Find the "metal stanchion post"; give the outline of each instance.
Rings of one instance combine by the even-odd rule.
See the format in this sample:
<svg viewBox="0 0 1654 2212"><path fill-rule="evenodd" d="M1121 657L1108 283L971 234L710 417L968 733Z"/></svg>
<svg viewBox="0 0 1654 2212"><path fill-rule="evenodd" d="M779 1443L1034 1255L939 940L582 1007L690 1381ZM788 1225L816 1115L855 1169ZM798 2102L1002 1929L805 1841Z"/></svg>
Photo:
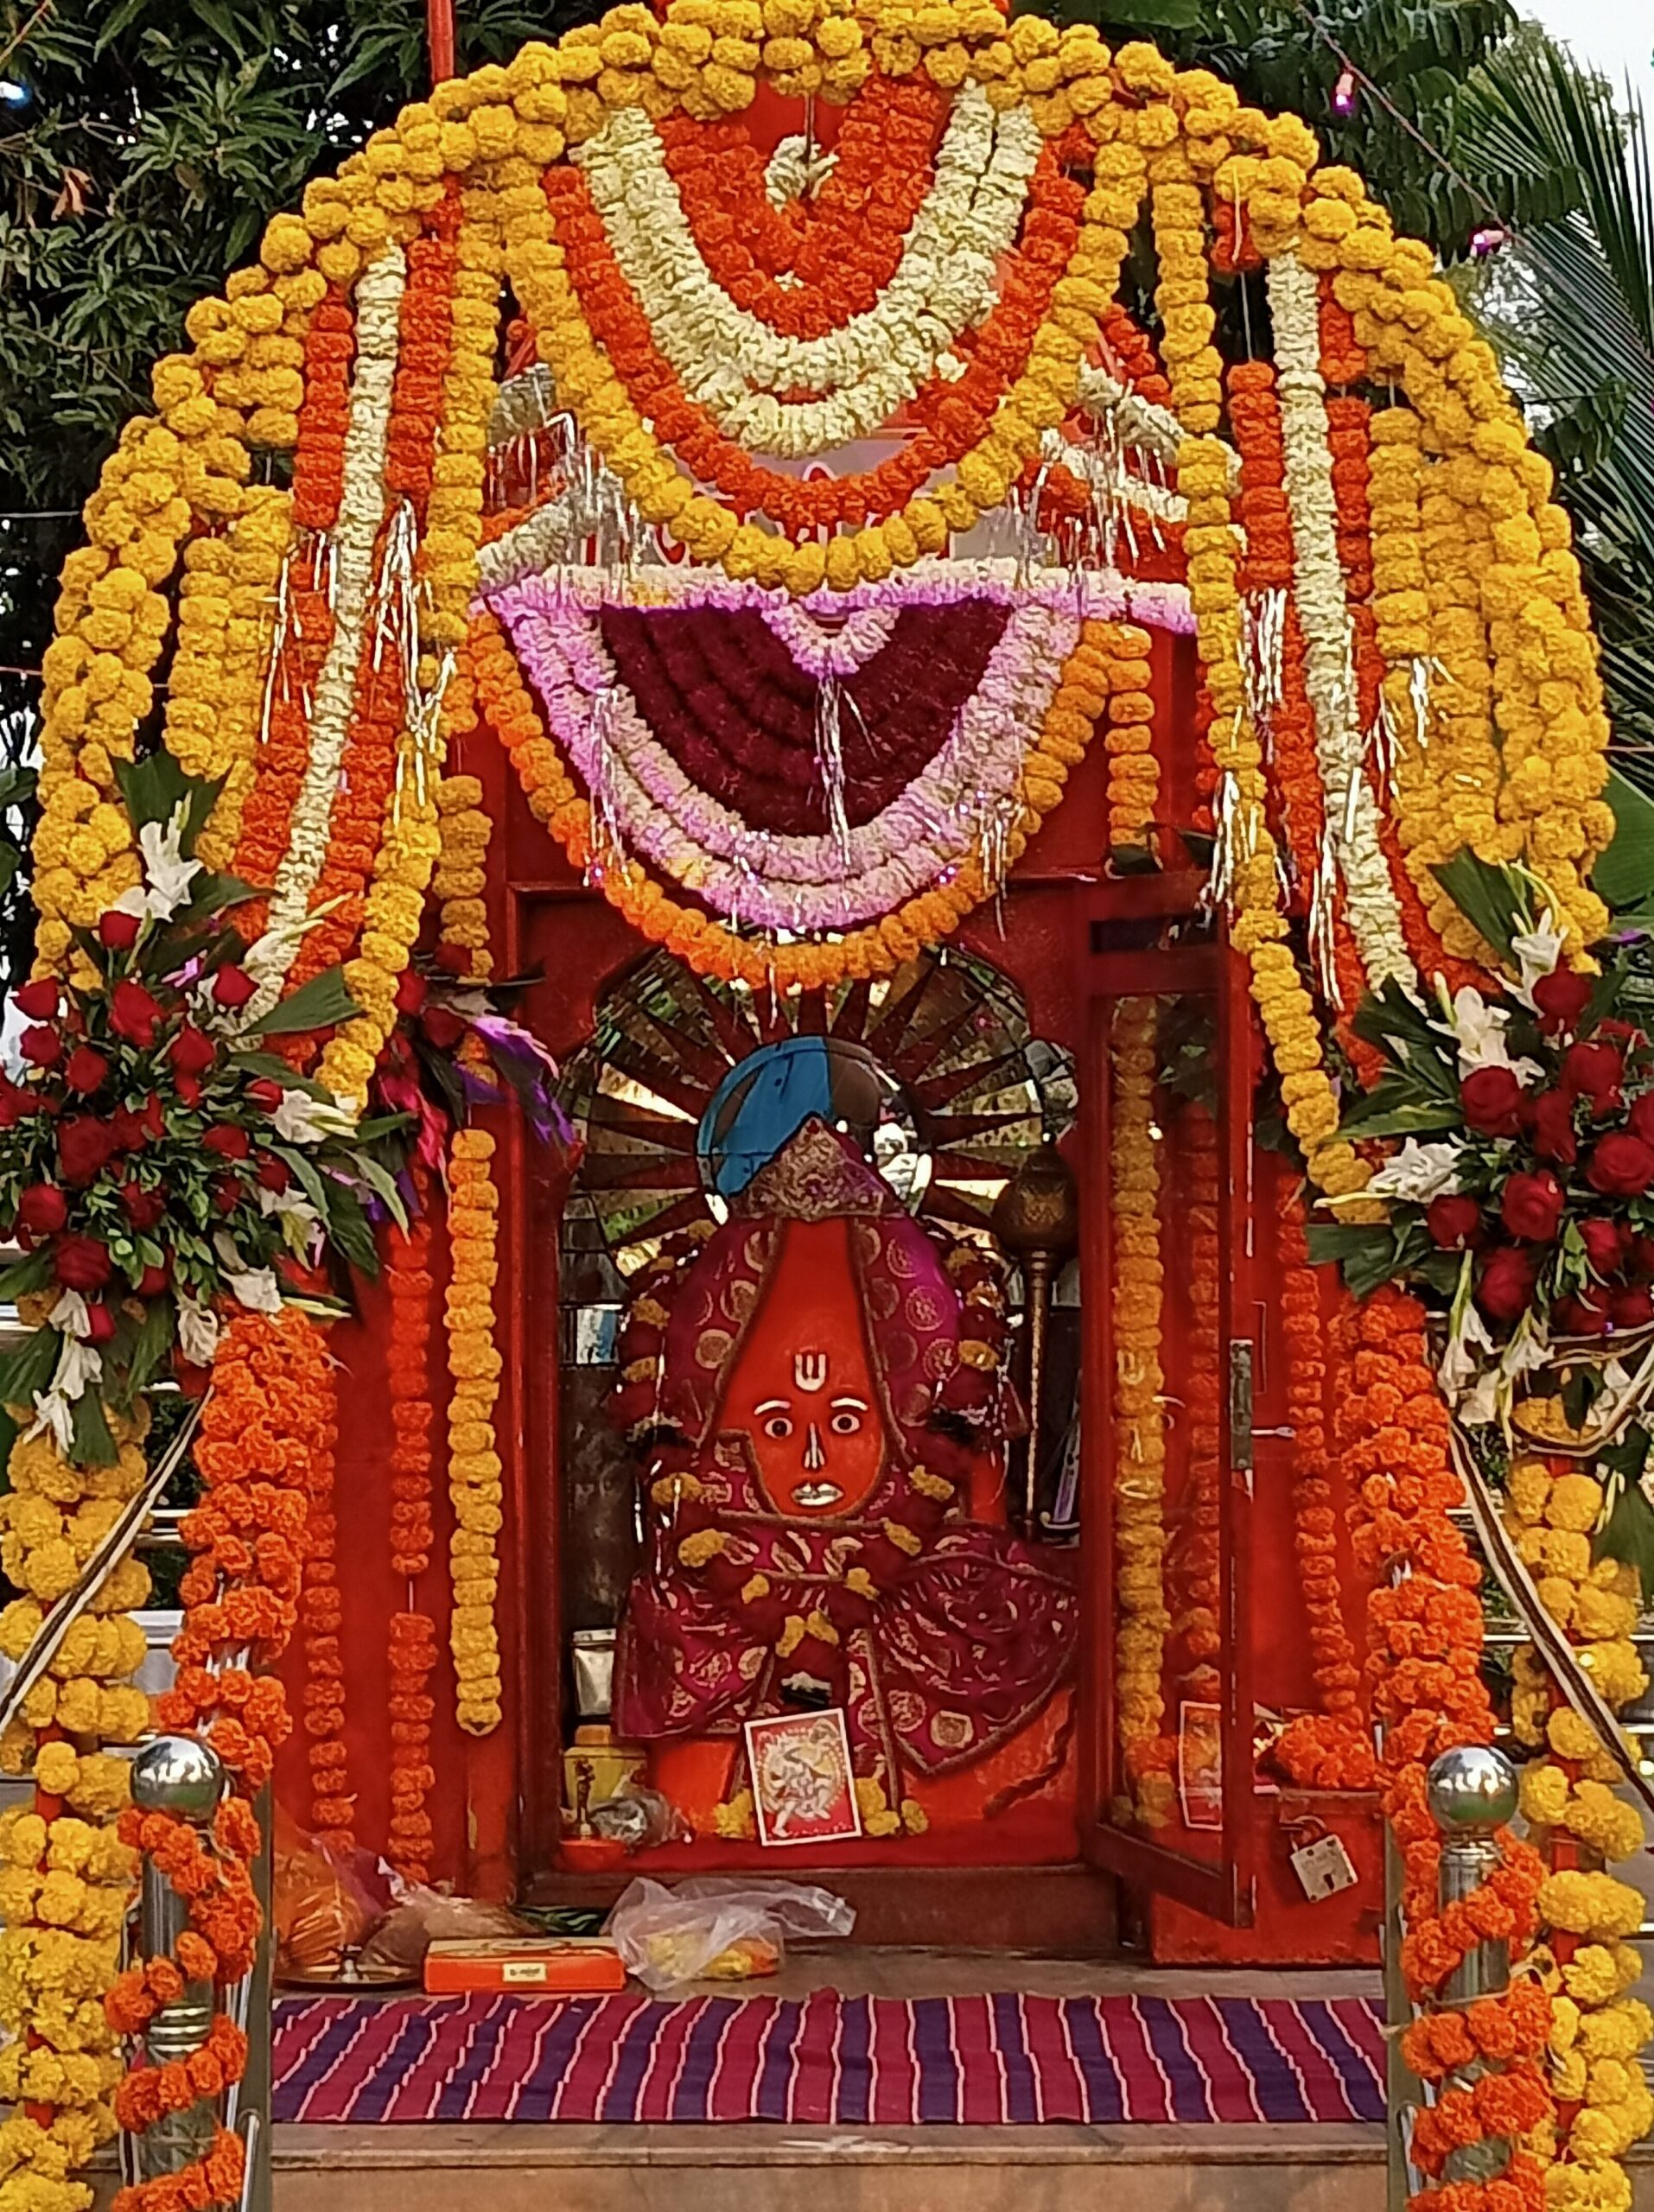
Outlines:
<svg viewBox="0 0 1654 2212"><path fill-rule="evenodd" d="M226 1777L222 1764L207 1745L194 1738L168 1735L143 1747L132 1762L131 1792L134 1803L143 1811L167 1814L202 1829L209 1826L223 1796ZM137 2171L146 2179L177 2172L207 2154L220 2121L216 2101L202 2099L180 2111L164 2114L137 2140ZM187 2060L205 2044L214 2017L214 1987L210 1980L187 1982L178 1999L157 2011L144 2032L147 2056L156 2064ZM146 1957L169 1954L188 1923L188 1903L151 1859L143 1867L141 1902L143 1951Z"/></svg>
<svg viewBox="0 0 1654 2212"><path fill-rule="evenodd" d="M1501 1862L1494 1832L1515 1816L1518 1794L1516 1773L1503 1754L1490 1746L1467 1745L1441 1753L1430 1767L1427 1786L1428 1808L1443 1839L1439 1876L1439 1898L1442 1908L1469 1897L1497 1872ZM1485 1939L1468 1950L1442 1992L1446 2003L1460 2007L1507 1989L1510 1979L1509 1944L1503 1939ZM1487 2138L1450 2152L1444 2164L1444 2178L1448 2181L1490 2181L1504 2172L1513 2147L1505 2138ZM1469 2088L1488 2068L1479 2059L1447 2076L1450 2085Z"/></svg>

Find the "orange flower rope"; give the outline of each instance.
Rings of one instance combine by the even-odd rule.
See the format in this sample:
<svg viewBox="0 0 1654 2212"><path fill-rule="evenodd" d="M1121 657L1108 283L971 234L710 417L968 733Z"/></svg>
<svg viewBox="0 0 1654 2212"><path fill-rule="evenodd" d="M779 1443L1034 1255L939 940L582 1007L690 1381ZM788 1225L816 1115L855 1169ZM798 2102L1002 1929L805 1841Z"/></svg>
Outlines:
<svg viewBox="0 0 1654 2212"><path fill-rule="evenodd" d="M277 1658L294 1627L310 1502L333 1446L331 1372L316 1328L290 1306L273 1318L235 1311L224 1330L194 1452L206 1494L180 1529L192 1559L181 1586L185 1619L173 1646L176 1679L158 1707L162 1727L202 1731L227 1768L231 1787L213 1821L210 1840L177 1817L128 1808L120 1820L122 1840L149 1856L189 1901L189 1923L169 1956L155 1956L120 1974L104 2002L115 2031L134 2037L193 1980L231 1985L251 1971L261 1920L251 1872L261 1840L252 1801L267 1783L289 1722L279 1679L259 1671ZM245 2039L220 2020L200 2054L176 2065L134 2064L115 2093L122 2125L137 2127L228 2087L245 2070ZM245 2160L240 2139L220 2127L205 2155L181 2171L121 2190L115 2212L197 2212L202 2205L239 2202Z"/></svg>

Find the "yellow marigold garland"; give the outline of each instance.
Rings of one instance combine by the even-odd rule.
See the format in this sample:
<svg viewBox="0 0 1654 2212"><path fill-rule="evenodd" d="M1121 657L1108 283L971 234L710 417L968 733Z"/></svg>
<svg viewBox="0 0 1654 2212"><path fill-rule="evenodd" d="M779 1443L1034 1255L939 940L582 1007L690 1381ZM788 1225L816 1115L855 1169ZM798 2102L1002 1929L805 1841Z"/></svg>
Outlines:
<svg viewBox="0 0 1654 2212"><path fill-rule="evenodd" d="M1146 1827L1163 1827L1172 1814L1172 1788L1162 1680L1165 1641L1171 1624L1165 1589L1163 1371L1161 1364L1163 1281L1153 1098L1157 1066L1158 1007L1154 998L1122 1000L1114 1010L1110 1039L1110 1216L1113 1243L1113 1520L1115 1564L1115 1695L1117 1735L1131 1802L1122 1810Z"/></svg>
<svg viewBox="0 0 1654 2212"><path fill-rule="evenodd" d="M1110 849L1150 845L1159 798L1160 765L1155 748L1153 724L1155 709L1149 634L1134 625L1123 624L1111 627L1106 635L1109 650L1105 746L1108 757L1108 842Z"/></svg>
<svg viewBox="0 0 1654 2212"><path fill-rule="evenodd" d="M119 1967L122 1930L136 1880L136 1862L114 1827L127 1796L128 1765L101 1746L135 1742L150 1725L149 1699L130 1681L145 1660L145 1636L130 1613L149 1597L148 1571L130 1556L116 1566L86 1613L75 1624L0 1748L0 1772L34 1774L34 1805L0 1815L0 2024L12 2038L0 2055L0 2100L23 2107L0 2124L0 2212L87 2212L93 2190L74 2176L116 2132L109 2101L123 2066L101 2003ZM49 1436L17 1440L9 1460L10 1492L0 1501L0 1565L23 1593L0 1613L0 1651L16 1661L29 1649L47 1609L70 1587L99 1541L146 1477L143 1417L114 1424L120 1451L115 1465L81 1471L63 1459Z"/></svg>
<svg viewBox="0 0 1654 2212"><path fill-rule="evenodd" d="M478 779L467 775L445 776L436 792L441 849L432 887L441 906L440 941L464 951L467 957L466 975L472 980L487 981L493 972L486 904L487 861L492 823L481 805L482 786Z"/></svg>
<svg viewBox="0 0 1654 2212"><path fill-rule="evenodd" d="M452 1389L448 1410L448 1483L455 1523L449 1546L453 1600L450 1630L459 1725L472 1734L488 1734L501 1718L500 1657L495 1618L499 1574L497 1539L503 1523L501 1468L493 1422L502 1362L494 1341L493 1292L496 1277L498 1192L490 1170L495 1140L474 1128L455 1132L448 1160L451 1274L443 1310Z"/></svg>

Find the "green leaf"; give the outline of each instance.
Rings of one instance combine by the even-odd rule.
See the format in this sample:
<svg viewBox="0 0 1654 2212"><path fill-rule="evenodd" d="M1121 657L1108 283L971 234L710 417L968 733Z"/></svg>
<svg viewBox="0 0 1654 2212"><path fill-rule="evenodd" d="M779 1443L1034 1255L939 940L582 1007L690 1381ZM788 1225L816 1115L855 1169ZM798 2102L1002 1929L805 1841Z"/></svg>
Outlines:
<svg viewBox="0 0 1654 2212"><path fill-rule="evenodd" d="M315 977L277 1005L269 1016L258 1025L256 1033L263 1036L302 1033L335 1027L359 1014L360 1009L346 986L341 968L336 966Z"/></svg>
<svg viewBox="0 0 1654 2212"><path fill-rule="evenodd" d="M244 1069L251 1075L277 1081L285 1088L299 1091L321 1103L334 1103L332 1093L317 1080L294 1070L289 1064L275 1055L251 1051L236 1051L229 1056L232 1065Z"/></svg>
<svg viewBox="0 0 1654 2212"><path fill-rule="evenodd" d="M1462 1109L1456 1093L1451 1099L1440 1094L1422 1096L1420 1086L1404 1076L1386 1072L1372 1090L1354 1100L1340 1122L1340 1135L1372 1137L1442 1133L1462 1125Z"/></svg>
<svg viewBox="0 0 1654 2212"><path fill-rule="evenodd" d="M1332 1262L1340 1267L1346 1286L1353 1296L1362 1300L1395 1277L1399 1267L1394 1236L1386 1224L1310 1224L1306 1235L1311 1259L1318 1263Z"/></svg>
<svg viewBox="0 0 1654 2212"><path fill-rule="evenodd" d="M1512 938L1533 927L1528 887L1511 870L1485 861L1466 847L1447 862L1433 865L1431 872L1468 920L1498 953L1510 959Z"/></svg>
<svg viewBox="0 0 1654 2212"><path fill-rule="evenodd" d="M1616 920L1624 918L1617 910L1633 908L1654 892L1654 799L1627 781L1619 772L1611 769L1604 795L1613 811L1616 823L1615 836L1596 861L1592 876L1593 887L1616 912Z"/></svg>
<svg viewBox="0 0 1654 2212"><path fill-rule="evenodd" d="M378 1274L379 1261L374 1232L360 1204L344 1185L330 1182L327 1187L327 1217L331 1243L348 1262L371 1276Z"/></svg>
<svg viewBox="0 0 1654 2212"><path fill-rule="evenodd" d="M334 1186L322 1177L311 1161L299 1147L284 1144L271 1143L270 1150L287 1165L312 1205L325 1221L329 1211L329 1193Z"/></svg>
<svg viewBox="0 0 1654 2212"><path fill-rule="evenodd" d="M95 1387L87 1387L73 1403L73 1456L76 1464L82 1466L105 1466L115 1465L119 1455L105 1413L100 1395Z"/></svg>
<svg viewBox="0 0 1654 2212"><path fill-rule="evenodd" d="M21 1344L0 1357L0 1403L32 1408L35 1394L47 1390L61 1351L61 1337L56 1330L43 1326L32 1332Z"/></svg>
<svg viewBox="0 0 1654 2212"><path fill-rule="evenodd" d="M1593 1546L1594 1560L1610 1559L1633 1567L1638 1574L1644 1607L1654 1596L1654 1510L1635 1477L1626 1479L1605 1526L1595 1536ZM1643 1449L1645 1456L1649 1439L1643 1433Z"/></svg>
<svg viewBox="0 0 1654 2212"><path fill-rule="evenodd" d="M405 1230L408 1225L406 1209L395 1179L379 1161L366 1155L359 1155L354 1162L356 1170L385 1205L398 1227Z"/></svg>
<svg viewBox="0 0 1654 2212"><path fill-rule="evenodd" d="M43 1288L50 1279L50 1256L48 1249L41 1247L0 1272L0 1301L15 1304L23 1294Z"/></svg>
<svg viewBox="0 0 1654 2212"><path fill-rule="evenodd" d="M223 779L210 782L188 775L171 753L159 748L140 761L114 761L114 771L129 814L136 826L169 823L181 803L187 808L179 845L184 857L193 856L195 841L222 789Z"/></svg>
<svg viewBox="0 0 1654 2212"><path fill-rule="evenodd" d="M128 1409L147 1385L175 1338L175 1317L172 1296L165 1294L149 1301L136 1337L119 1400L121 1409Z"/></svg>

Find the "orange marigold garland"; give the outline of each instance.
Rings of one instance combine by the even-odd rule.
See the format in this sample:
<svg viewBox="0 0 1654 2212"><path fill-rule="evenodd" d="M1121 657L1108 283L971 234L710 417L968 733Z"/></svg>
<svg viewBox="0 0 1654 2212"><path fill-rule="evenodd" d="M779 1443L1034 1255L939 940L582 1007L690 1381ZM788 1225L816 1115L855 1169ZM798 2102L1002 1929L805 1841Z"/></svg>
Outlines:
<svg viewBox="0 0 1654 2212"><path fill-rule="evenodd" d="M501 1469L493 1425L502 1359L494 1341L493 1294L497 1276L498 1192L490 1170L495 1140L481 1129L456 1130L448 1160L451 1275L444 1301L451 1391L448 1411L448 1482L455 1520L449 1550L454 1600L449 1634L456 1686L456 1716L461 1728L478 1735L491 1732L501 1717L500 1658L495 1614L499 1575L497 1538L503 1524Z"/></svg>
<svg viewBox="0 0 1654 2212"><path fill-rule="evenodd" d="M1500 1830L1501 1866L1477 1891L1442 1910L1437 1902L1441 1840L1425 1797L1428 1767L1441 1751L1492 1738L1494 1717L1481 1674L1481 1573L1451 1514L1463 1493L1447 1456L1447 1414L1428 1360L1422 1308L1409 1294L1389 1284L1344 1316L1339 1334L1345 1370L1339 1402L1339 1440L1355 1488L1356 1563L1371 1580L1368 1620L1373 1714L1381 1729L1380 1770L1383 1802L1403 1861L1403 1973L1412 2003L1434 2021L1450 2016L1439 1993L1469 1949L1486 1938L1507 1939L1518 1957L1534 1941L1543 1866L1532 1847ZM1417 2121L1413 2145L1415 2164L1435 2177L1451 2149L1488 2136L1525 2136L1549 2119L1551 2097L1534 2061L1513 2054L1505 2071L1469 2089L1453 2089ZM1517 2148L1498 2181L1451 2183L1454 2212L1538 2212L1544 2201L1543 2170L1529 2149ZM1463 2016L1473 2035L1485 2007L1510 2015L1512 2054L1519 2021L1532 2001L1519 1978L1505 1994L1483 1999ZM1414 2200L1436 2212L1441 2200L1434 2191ZM1434 2026L1416 2037L1454 2037L1452 2028Z"/></svg>
<svg viewBox="0 0 1654 2212"><path fill-rule="evenodd" d="M1361 1670L1345 1618L1337 1541L1337 1516L1326 1430L1328 1348L1321 1303L1323 1273L1309 1261L1301 1201L1295 1196L1279 1217L1277 1243L1286 1368L1288 1425L1291 1432L1292 1498L1295 1546L1307 1624L1316 1711L1292 1720L1274 1745L1274 1760L1295 1783L1317 1789L1371 1789L1377 1780L1374 1749L1361 1713Z"/></svg>
<svg viewBox="0 0 1654 2212"><path fill-rule="evenodd" d="M330 1368L325 1370L326 1389L317 1394L318 1428L310 1456L310 1512L301 1609L304 1658L304 1720L312 1787L311 1827L317 1838L340 1853L353 1849L354 1801L349 1788L345 1729L345 1677L340 1640L343 1612L336 1563L337 1521L334 1507L336 1401Z"/></svg>
<svg viewBox="0 0 1654 2212"><path fill-rule="evenodd" d="M193 1560L180 1586L185 1619L173 1646L176 1679L159 1707L162 1726L203 1732L225 1764L231 1785L207 1839L175 1816L129 1810L122 1818L123 1839L154 1859L190 1903L190 1923L169 1956L153 1958L124 1972L105 2000L109 2021L119 2034L139 2037L159 2008L176 1998L188 1980L234 1984L251 1970L261 1919L250 1869L261 1845L252 1801L267 1783L289 1723L279 1680L263 1671L280 1655L295 1624L313 1488L332 1449L332 1381L324 1348L311 1322L290 1306L271 1318L235 1310L221 1338L194 1455L207 1495L181 1528ZM142 2128L239 2080L245 2064L245 2038L221 2019L199 2057L178 2065L135 2064L116 2093L116 2116L129 2129ZM222 2128L204 2158L182 2170L121 2190L116 2212L185 2212L239 2201L245 2159L240 2139Z"/></svg>

